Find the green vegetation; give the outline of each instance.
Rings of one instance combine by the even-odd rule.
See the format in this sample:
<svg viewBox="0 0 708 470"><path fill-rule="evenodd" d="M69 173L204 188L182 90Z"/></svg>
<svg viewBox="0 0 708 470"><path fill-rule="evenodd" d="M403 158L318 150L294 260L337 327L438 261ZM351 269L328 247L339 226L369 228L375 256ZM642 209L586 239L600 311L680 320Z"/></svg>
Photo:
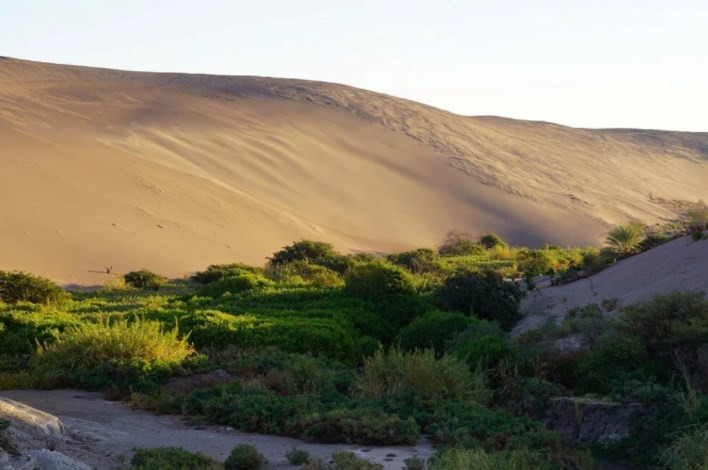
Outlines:
<svg viewBox="0 0 708 470"><path fill-rule="evenodd" d="M264 467L267 462L266 458L259 452L254 445L240 444L234 448L225 462L224 466L225 470L258 470Z"/></svg>
<svg viewBox="0 0 708 470"><path fill-rule="evenodd" d="M137 289L156 290L165 285L166 279L162 276L145 269L129 272L123 276L124 281L127 285Z"/></svg>
<svg viewBox="0 0 708 470"><path fill-rule="evenodd" d="M153 411L188 415L194 422L227 425L246 431L283 435L324 443L409 445L426 436L439 450L431 462L409 460L408 470L472 468L491 469L594 468L590 451L563 446L560 436L541 424L553 396L582 396L636 404L640 411L630 416L630 436L615 443L591 448L593 453L645 467L702 468L708 422L708 303L699 292L674 293L618 310L616 299L598 299L598 304L569 311L561 323L550 322L515 339L508 332L520 318L519 302L538 274L547 274L562 282L596 272L619 258L670 240L672 236L655 233L638 241L619 235L611 250L569 248L547 245L539 249L511 247L491 233L479 239L461 232L451 232L438 250L417 249L382 257L372 254L342 255L325 243L301 240L274 254L264 268L236 263L213 265L187 279L173 282L144 270L126 274L125 283L92 292L66 292L50 281L23 273L0 273L0 389L71 387L99 390ZM223 468L221 463L178 449L137 450L134 468ZM347 453L334 454L331 466L292 448L287 460L311 470L378 468ZM265 461L255 448L237 447L224 465L228 468L259 468ZM226 372L226 380L179 392L165 384L218 370ZM578 346L560 354L557 344L570 338Z"/></svg>
<svg viewBox="0 0 708 470"><path fill-rule="evenodd" d="M161 447L149 449L139 448L134 449L134 453L131 462L132 468L139 470L218 470L223 469L223 465L201 454L189 452L181 448L171 447Z"/></svg>
<svg viewBox="0 0 708 470"><path fill-rule="evenodd" d="M609 246L621 255L630 255L638 251L644 238L643 228L640 224L630 223L630 224L614 228L608 235L606 239L607 246Z"/></svg>
<svg viewBox="0 0 708 470"><path fill-rule="evenodd" d="M16 271L8 272L0 271L0 301L7 303L29 302L39 304L57 303L67 299L68 297L67 293L51 281L47 279L22 272Z"/></svg>

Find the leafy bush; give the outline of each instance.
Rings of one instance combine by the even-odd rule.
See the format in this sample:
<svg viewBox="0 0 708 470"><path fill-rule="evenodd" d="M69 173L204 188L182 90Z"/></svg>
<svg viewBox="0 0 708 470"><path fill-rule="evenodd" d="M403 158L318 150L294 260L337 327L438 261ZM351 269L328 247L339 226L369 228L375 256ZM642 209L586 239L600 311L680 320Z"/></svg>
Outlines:
<svg viewBox="0 0 708 470"><path fill-rule="evenodd" d="M420 316L414 319L411 323L401 330L398 337L400 346L404 349L409 350L433 348L437 355L442 355L446 348L446 343L452 339L455 335L465 330L475 320L460 313L450 312L431 311Z"/></svg>
<svg viewBox="0 0 708 470"><path fill-rule="evenodd" d="M479 255L484 253L485 247L475 240L470 233L461 231L455 230L448 232L442 244L439 248L438 251L441 256L452 256L475 255Z"/></svg>
<svg viewBox="0 0 708 470"><path fill-rule="evenodd" d="M484 403L488 397L485 377L478 373L472 373L465 363L451 356L443 356L437 360L432 349L422 351L406 352L393 348L387 354L380 350L373 356L365 360L358 384L359 392L364 398L377 399L393 396L416 396L426 400L444 399L449 398Z"/></svg>
<svg viewBox="0 0 708 470"><path fill-rule="evenodd" d="M457 311L468 315L471 314L479 318L498 322L503 329L509 330L521 317L519 310L519 303L524 294L516 284L505 281L494 272L488 271L482 274L466 272L459 273L448 278L437 294L437 302L443 309Z"/></svg>
<svg viewBox="0 0 708 470"><path fill-rule="evenodd" d="M166 279L162 276L145 269L129 272L123 276L124 280L126 284L137 289L153 290L157 290L166 284Z"/></svg>
<svg viewBox="0 0 708 470"><path fill-rule="evenodd" d="M434 250L426 248L420 248L420 249L394 254L388 256L387 259L394 264L405 268L413 273L420 273L432 271L436 268L437 253Z"/></svg>
<svg viewBox="0 0 708 470"><path fill-rule="evenodd" d="M301 240L290 245L273 254L270 259L270 264L276 266L302 261L317 265L323 266L342 274L350 267L351 263L350 259L336 252L331 244L323 242L307 240Z"/></svg>
<svg viewBox="0 0 708 470"><path fill-rule="evenodd" d="M418 441L420 434L419 428L413 418L403 419L396 415L389 415L381 411L363 408L359 409L335 409L330 411L314 413L301 419L297 424L298 434L304 438L326 443L343 443L367 445L413 445Z"/></svg>
<svg viewBox="0 0 708 470"><path fill-rule="evenodd" d="M237 277L244 274L261 274L263 269L251 266L241 263L232 263L230 264L221 264L211 265L204 271L198 272L191 276L191 279L200 284L206 284L226 278L233 277Z"/></svg>
<svg viewBox="0 0 708 470"><path fill-rule="evenodd" d="M694 428L687 431L678 436L672 443L670 447L665 450L662 455L661 460L663 467L669 470L703 470L708 468L708 427L704 426Z"/></svg>
<svg viewBox="0 0 708 470"><path fill-rule="evenodd" d="M193 453L178 447L159 447L155 448L139 448L133 449L134 453L131 462L132 466L137 470L218 470L222 468L222 465L214 460L199 453Z"/></svg>
<svg viewBox="0 0 708 470"><path fill-rule="evenodd" d="M405 459L404 462L405 465L404 470L426 470L426 461L420 457L414 456Z"/></svg>
<svg viewBox="0 0 708 470"><path fill-rule="evenodd" d="M286 457L289 463L293 465L301 465L308 462L310 459L309 453L305 450L297 447L293 447L286 453Z"/></svg>
<svg viewBox="0 0 708 470"><path fill-rule="evenodd" d="M273 286L271 281L259 275L251 273L246 273L233 277L229 277L214 281L202 287L198 292L200 296L211 297L213 298L220 297L228 293L233 294L237 294L245 291L262 289Z"/></svg>
<svg viewBox="0 0 708 470"><path fill-rule="evenodd" d="M644 238L643 229L638 223L632 223L622 226L618 226L609 232L606 238L606 244L617 252L622 255L629 255L637 252Z"/></svg>
<svg viewBox="0 0 708 470"><path fill-rule="evenodd" d="M472 368L482 365L483 367L496 366L502 361L512 359L515 355L515 349L498 326L485 320L478 320L471 323L467 329L456 337L450 345L449 350L452 355L461 359L468 363Z"/></svg>
<svg viewBox="0 0 708 470"><path fill-rule="evenodd" d="M493 233L489 233L484 235L480 238L480 244L484 246L485 248L490 249L497 247L508 247L507 243L502 240L499 236Z"/></svg>
<svg viewBox="0 0 708 470"><path fill-rule="evenodd" d="M225 462L224 465L225 470L258 470L264 467L267 463L266 458L259 452L255 446L246 444L240 444L234 448Z"/></svg>
<svg viewBox="0 0 708 470"><path fill-rule="evenodd" d="M48 279L17 271L6 272L0 270L0 301L12 304L19 302L30 302L40 304L56 303L67 299L70 296L65 291Z"/></svg>
<svg viewBox="0 0 708 470"><path fill-rule="evenodd" d="M295 261L290 263L273 266L270 267L267 274L270 278L275 280L282 284L289 285L298 285L307 284L320 287L338 287L343 285L343 279L338 272L320 265L310 263L306 261Z"/></svg>
<svg viewBox="0 0 708 470"><path fill-rule="evenodd" d="M409 322L415 315L420 307L416 303L416 298L411 275L399 267L382 262L372 262L355 265L350 269L345 277L345 292L350 295L373 303L378 313L385 319L395 325L402 326Z"/></svg>

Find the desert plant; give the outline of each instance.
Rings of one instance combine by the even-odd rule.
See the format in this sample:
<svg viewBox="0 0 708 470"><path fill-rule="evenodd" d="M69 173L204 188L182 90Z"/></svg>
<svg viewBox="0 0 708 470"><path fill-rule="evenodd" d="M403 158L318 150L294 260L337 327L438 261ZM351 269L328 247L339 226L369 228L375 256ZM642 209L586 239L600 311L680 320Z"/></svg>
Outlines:
<svg viewBox="0 0 708 470"><path fill-rule="evenodd" d="M485 403L489 394L486 384L486 378L482 372L471 372L468 366L462 361L450 356L436 357L433 349L411 352L405 352L394 348L386 353L381 349L373 356L365 360L358 384L359 393L364 397L374 399L395 396L418 396L425 400L431 400L447 398Z"/></svg>
<svg viewBox="0 0 708 470"><path fill-rule="evenodd" d="M269 263L276 266L290 263L298 261L302 261L326 267L342 274L348 269L351 264L351 260L335 251L333 246L329 243L309 240L301 240L285 247L275 253L269 259Z"/></svg>
<svg viewBox="0 0 708 470"><path fill-rule="evenodd" d="M28 302L42 304L55 303L65 300L70 296L65 291L48 279L23 272L17 271L6 272L0 270L0 301L7 303Z"/></svg>
<svg viewBox="0 0 708 470"><path fill-rule="evenodd" d="M356 408L352 409L336 409L324 412L313 413L299 420L295 426L298 430L297 434L308 440L313 440L326 443L345 443L367 445L414 445L420 438L420 428L412 418L402 419L398 415L385 413L381 411L364 408Z"/></svg>
<svg viewBox="0 0 708 470"><path fill-rule="evenodd" d="M264 467L267 463L266 458L258 450L255 446L246 444L240 444L234 448L225 462L224 465L225 470L258 470Z"/></svg>
<svg viewBox="0 0 708 470"><path fill-rule="evenodd" d="M198 453L192 453L182 448L174 447L158 447L156 448L135 448L131 462L133 468L137 470L218 470L224 468L221 464L210 458Z"/></svg>
<svg viewBox="0 0 708 470"><path fill-rule="evenodd" d="M166 279L162 276L145 269L140 269L142 270L129 272L123 276L125 283L130 286L137 289L153 290L157 290L166 284Z"/></svg>
<svg viewBox="0 0 708 470"><path fill-rule="evenodd" d="M293 447L286 453L286 457L289 463L293 465L301 465L307 463L310 459L309 453L305 450L297 447Z"/></svg>
<svg viewBox="0 0 708 470"><path fill-rule="evenodd" d="M632 223L625 225L616 227L609 232L605 240L607 245L621 255L629 255L638 251L644 239L644 235L642 227L636 223Z"/></svg>
<svg viewBox="0 0 708 470"><path fill-rule="evenodd" d="M39 344L33 362L41 371L68 371L78 369L90 369L98 366L106 361L129 362L138 359L149 361L157 360L169 364L178 364L193 353L194 349L188 342L186 336L181 338L177 327L166 332L160 323L137 320L130 322L124 319L113 322L103 319L96 322L84 323L78 326L68 328L61 333L56 333L53 342L44 345Z"/></svg>

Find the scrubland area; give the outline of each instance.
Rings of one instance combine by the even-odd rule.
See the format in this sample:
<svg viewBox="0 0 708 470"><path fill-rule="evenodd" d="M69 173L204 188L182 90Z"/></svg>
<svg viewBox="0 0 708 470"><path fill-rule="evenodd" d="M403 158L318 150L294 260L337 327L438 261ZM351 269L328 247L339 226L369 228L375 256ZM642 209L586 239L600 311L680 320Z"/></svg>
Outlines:
<svg viewBox="0 0 708 470"><path fill-rule="evenodd" d="M367 253L341 255L328 243L301 239L275 252L264 267L235 263L210 266L184 279L167 279L146 269L112 276L101 289L85 292L64 290L49 280L20 272L0 271L0 390L73 388L101 391L110 399L127 400L135 407L157 413L186 415L194 425L221 424L248 432L288 436L312 442L375 445L413 445L425 436L437 449L430 461L411 457L406 469L595 469L611 461L632 468L705 469L708 450L708 302L701 291L674 292L619 309L608 299L568 311L560 322L550 321L512 336L509 332L523 316L518 306L540 274L551 276L553 285L584 278L686 233L676 228L650 232L634 223L610 231L605 248L566 248L548 245L540 249L512 247L492 233L479 238L452 231L438 248L413 250L384 256ZM136 449L127 466L138 469L195 468L258 469L268 464L257 448L241 444L224 463L178 448ZM619 432L596 431L589 438L559 426L559 402L572 399L572 419L580 423L600 406L631 407ZM331 460L311 458L304 449L292 449L287 459L304 469L375 469L381 467L346 451L333 454ZM692 243L705 244L705 213L695 212L688 227ZM0 450L13 451L2 436L13 424L4 420L0 429Z"/></svg>

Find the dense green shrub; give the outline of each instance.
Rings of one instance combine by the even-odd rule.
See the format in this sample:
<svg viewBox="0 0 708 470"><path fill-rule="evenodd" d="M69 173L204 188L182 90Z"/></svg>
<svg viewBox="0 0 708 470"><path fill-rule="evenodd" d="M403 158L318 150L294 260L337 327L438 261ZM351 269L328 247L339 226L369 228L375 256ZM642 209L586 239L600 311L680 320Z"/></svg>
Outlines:
<svg viewBox="0 0 708 470"><path fill-rule="evenodd" d="M364 398L378 399L394 396L416 396L426 400L443 399L447 398L485 403L488 397L488 391L486 387L486 379L481 373L472 373L465 363L451 356L436 357L432 349L420 351L406 352L397 349L393 349L385 353L380 349L374 356L365 360L358 384L359 392Z"/></svg>
<svg viewBox="0 0 708 470"><path fill-rule="evenodd" d="M446 349L446 345L454 336L463 331L475 320L458 312L452 312L430 311L416 318L408 325L400 331L398 338L400 346L404 349L409 350L433 348L437 355L442 355Z"/></svg>
<svg viewBox="0 0 708 470"><path fill-rule="evenodd" d="M498 326L494 323L489 322L485 320L477 320L472 322L466 330L458 335L450 345L449 349L451 354L465 361L473 368L481 365L484 367L497 366L501 361L513 359L515 355L515 349Z"/></svg>
<svg viewBox="0 0 708 470"><path fill-rule="evenodd" d="M155 448L139 448L133 449L133 456L131 462L132 468L139 470L218 470L224 467L221 464L210 458L198 453L193 453L178 447L159 447Z"/></svg>
<svg viewBox="0 0 708 470"><path fill-rule="evenodd" d="M377 313L392 324L400 326L407 324L421 308L415 293L411 275L401 268L384 262L372 262L355 265L345 275L345 292L349 295L371 302L375 306Z"/></svg>
<svg viewBox="0 0 708 470"><path fill-rule="evenodd" d="M541 452L525 449L510 451L488 452L481 448L472 449L454 448L449 448L436 455L431 461L430 470L466 470L470 469L481 470L554 470L559 467L553 466Z"/></svg>
<svg viewBox="0 0 708 470"><path fill-rule="evenodd" d="M504 247L508 246L507 243L502 240L499 236L494 233L490 233L483 235L480 239L479 243L485 247L485 248L490 249L498 246L500 247Z"/></svg>
<svg viewBox="0 0 708 470"><path fill-rule="evenodd" d="M224 466L225 470L258 470L264 467L267 463L266 458L258 450L255 446L246 444L239 444L234 448L225 462Z"/></svg>
<svg viewBox="0 0 708 470"><path fill-rule="evenodd" d="M402 419L396 415L389 415L380 411L364 408L359 409L336 409L325 412L317 412L303 418L297 423L298 435L306 439L326 443L343 443L367 445L413 445L418 441L420 433L419 427L412 418Z"/></svg>
<svg viewBox="0 0 708 470"><path fill-rule="evenodd" d="M264 289L273 285L272 281L265 278L260 275L251 273L245 273L234 277L229 277L214 281L203 286L198 293L200 296L211 297L219 297L228 293L232 294L236 294L247 291L252 290Z"/></svg>
<svg viewBox="0 0 708 470"><path fill-rule="evenodd" d="M506 330L510 329L521 317L518 307L524 292L514 283L505 281L494 272L488 271L483 273L462 272L449 277L438 291L437 296L438 305L443 309L456 311L466 314L471 314L479 318L495 321Z"/></svg>
<svg viewBox="0 0 708 470"><path fill-rule="evenodd" d="M200 284L206 284L226 278L233 277L237 277L244 274L262 274L263 269L251 266L241 263L232 263L230 264L218 264L208 266L206 270L198 272L191 276L191 279Z"/></svg>
<svg viewBox="0 0 708 470"><path fill-rule="evenodd" d="M310 454L305 450L297 447L293 447L286 453L286 457L289 463L293 465L301 465L307 463L310 459Z"/></svg>
<svg viewBox="0 0 708 470"><path fill-rule="evenodd" d="M403 470L426 470L426 460L422 459L423 458L416 456L405 458L404 462L405 466Z"/></svg>
<svg viewBox="0 0 708 470"><path fill-rule="evenodd" d="M387 258L390 262L396 265L401 266L413 273L420 273L432 271L436 269L437 254L434 250L427 248L422 248L414 250L389 255Z"/></svg>
<svg viewBox="0 0 708 470"><path fill-rule="evenodd" d="M30 302L40 304L44 304L60 302L69 298L69 294L50 280L27 273L16 271L6 272L0 270L0 301L11 304L19 302Z"/></svg>
<svg viewBox="0 0 708 470"><path fill-rule="evenodd" d="M344 284L343 279L338 272L320 265L310 263L306 261L295 261L290 263L276 265L270 267L267 274L270 278L275 280L282 284L289 285L311 285L321 287L338 287Z"/></svg>
<svg viewBox="0 0 708 470"><path fill-rule="evenodd" d="M287 264L298 261L302 261L317 265L323 266L342 274L351 266L352 262L349 258L336 252L331 244L323 242L308 240L301 240L283 248L277 252L270 258L270 264L275 266Z"/></svg>
<svg viewBox="0 0 708 470"><path fill-rule="evenodd" d="M129 272L123 276L125 283L130 286L137 289L153 290L157 290L166 284L166 279L162 276L145 269L140 269L142 270Z"/></svg>

